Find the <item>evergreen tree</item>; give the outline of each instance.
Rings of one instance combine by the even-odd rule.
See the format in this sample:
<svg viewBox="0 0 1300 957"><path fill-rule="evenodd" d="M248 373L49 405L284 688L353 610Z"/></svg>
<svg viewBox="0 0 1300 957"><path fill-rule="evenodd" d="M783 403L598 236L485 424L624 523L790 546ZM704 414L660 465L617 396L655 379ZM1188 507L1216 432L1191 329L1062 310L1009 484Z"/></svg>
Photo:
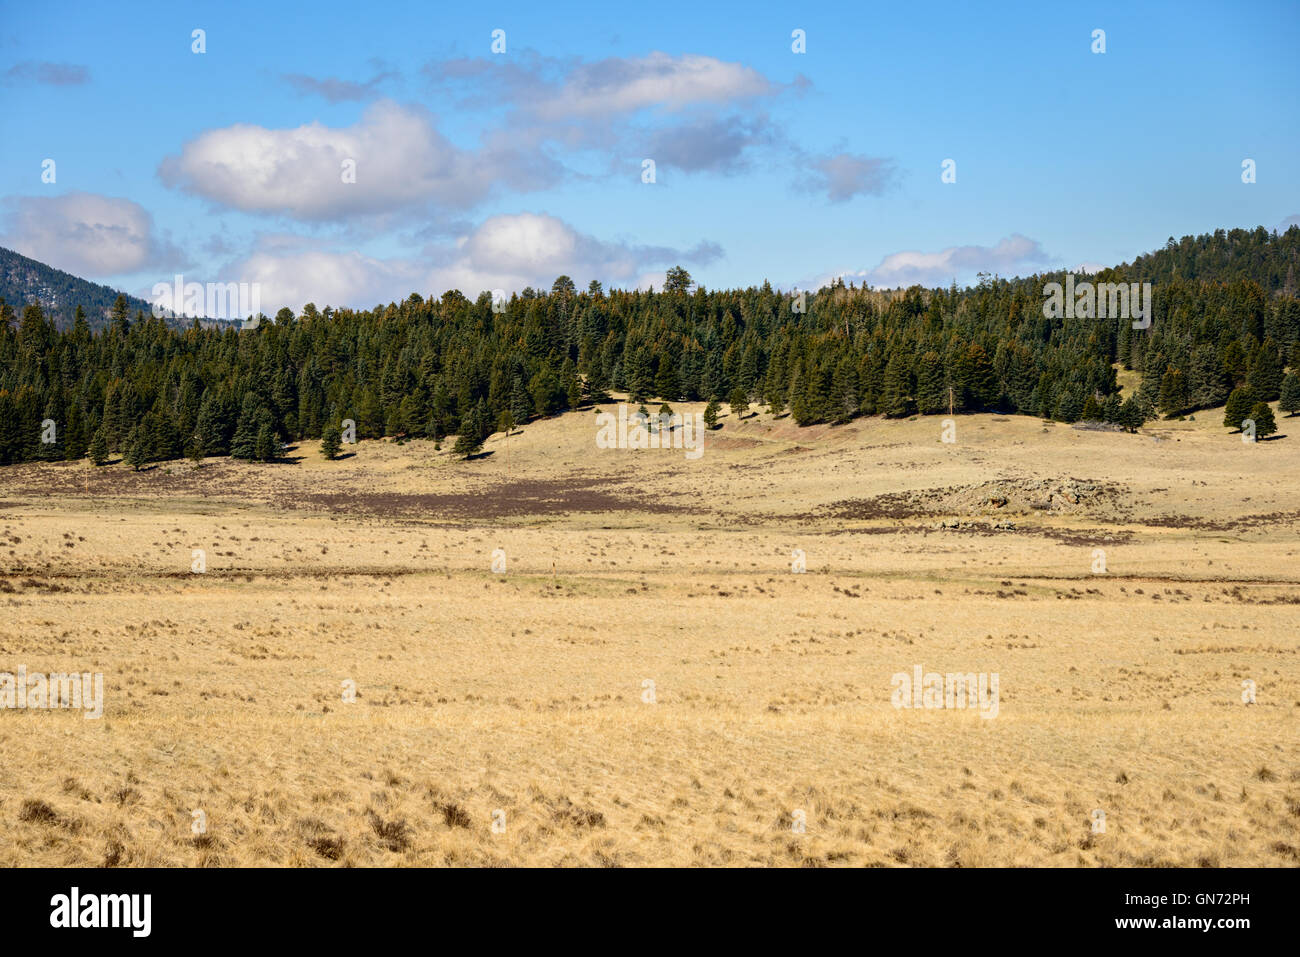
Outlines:
<svg viewBox="0 0 1300 957"><path fill-rule="evenodd" d="M833 374L826 417L837 423L849 422L858 412L858 378L854 363L846 355L837 362Z"/></svg>
<svg viewBox="0 0 1300 957"><path fill-rule="evenodd" d="M665 293L686 293L692 283L692 278L687 270L680 266L674 266L667 271L664 289Z"/></svg>
<svg viewBox="0 0 1300 957"><path fill-rule="evenodd" d="M262 462L271 462L277 458L279 443L269 422L264 421L259 425L255 445L255 458Z"/></svg>
<svg viewBox="0 0 1300 957"><path fill-rule="evenodd" d="M728 399L731 413L739 419L743 418L748 412L749 401L744 389L740 386L736 386L731 392Z"/></svg>
<svg viewBox="0 0 1300 957"><path fill-rule="evenodd" d="M322 434L320 450L322 455L328 460L333 460L337 458L341 450L341 433L339 427L332 422L324 427Z"/></svg>
<svg viewBox="0 0 1300 957"><path fill-rule="evenodd" d="M481 450L484 441L488 434L488 427L486 423L486 411L484 403L481 398L471 413L462 424L461 431L453 448L453 453L467 459Z"/></svg>
<svg viewBox="0 0 1300 957"><path fill-rule="evenodd" d="M379 399L376 388L362 389L359 400L356 404L358 409L357 426L359 436L374 439L382 438L385 433L385 415L383 406ZM232 455L236 455L232 446Z"/></svg>
<svg viewBox="0 0 1300 957"><path fill-rule="evenodd" d="M1248 418L1254 421L1256 438L1261 438L1277 432L1277 427L1272 409L1267 403L1257 402L1250 408Z"/></svg>
<svg viewBox="0 0 1300 957"><path fill-rule="evenodd" d="M1129 433L1135 433L1143 424L1145 420L1145 415L1141 404L1135 395L1130 395L1122 404L1119 411L1119 422Z"/></svg>
<svg viewBox="0 0 1300 957"><path fill-rule="evenodd" d="M906 365L901 354L896 351L889 360L885 370L879 404L880 411L888 417L895 418L909 416L914 409L911 397L910 383Z"/></svg>
<svg viewBox="0 0 1300 957"><path fill-rule="evenodd" d="M659 428L662 429L669 427L669 420L674 413L670 405L666 402L663 402L658 411L658 416Z"/></svg>
<svg viewBox="0 0 1300 957"><path fill-rule="evenodd" d="M1271 401L1278 398L1283 377L1283 370L1277 345L1270 338L1262 343L1255 356L1247 381L1248 385L1260 401Z"/></svg>
<svg viewBox="0 0 1300 957"><path fill-rule="evenodd" d="M1193 353L1188 379L1189 407L1197 409L1215 407L1225 402L1229 393L1226 375L1214 345L1208 342L1197 346Z"/></svg>
<svg viewBox="0 0 1300 957"><path fill-rule="evenodd" d="M109 458L109 448L103 427L95 431L89 446L89 456L93 464L97 466L105 464Z"/></svg>
<svg viewBox="0 0 1300 957"><path fill-rule="evenodd" d="M151 461L167 460L179 457L183 452L180 434L175 422L175 418L170 408L160 400L153 410L145 416L150 438L149 452Z"/></svg>
<svg viewBox="0 0 1300 957"><path fill-rule="evenodd" d="M137 426L129 433L125 443L125 452L124 461L132 467L133 471L139 471L142 466L149 461L147 438L143 432L142 426Z"/></svg>
<svg viewBox="0 0 1300 957"><path fill-rule="evenodd" d="M626 389L632 401L642 402L653 392L652 372L648 350L640 346L633 346L629 338L629 343L624 352L623 376Z"/></svg>
<svg viewBox="0 0 1300 957"><path fill-rule="evenodd" d="M1075 389L1070 387L1065 387L1061 389L1056 407L1052 416L1059 421L1072 423L1080 419L1084 406L1084 400Z"/></svg>
<svg viewBox="0 0 1300 957"><path fill-rule="evenodd" d="M992 362L984 348L977 343L972 343L967 348L958 365L958 380L954 384L961 394L963 407L975 410L982 410L992 408L997 400L999 392L999 383Z"/></svg>
<svg viewBox="0 0 1300 957"><path fill-rule="evenodd" d="M1232 392L1228 399L1225 409L1224 426L1236 430L1241 430L1243 420L1249 416L1250 410L1257 400L1249 388L1239 387Z"/></svg>
<svg viewBox="0 0 1300 957"><path fill-rule="evenodd" d="M948 393L943 362L938 352L930 349L921 358L917 378L916 397L917 409L922 414L935 414L946 412L948 408Z"/></svg>
<svg viewBox="0 0 1300 957"><path fill-rule="evenodd" d="M1169 366L1161 380L1159 399L1159 408L1167 416L1172 417L1186 410L1188 406L1188 391L1186 379L1182 372Z"/></svg>
<svg viewBox="0 0 1300 957"><path fill-rule="evenodd" d="M129 307L125 295L119 293L110 312L111 327L124 338L129 331L130 325L128 317L129 313Z"/></svg>
<svg viewBox="0 0 1300 957"><path fill-rule="evenodd" d="M84 423L79 405L74 403L69 410L67 415L68 423L63 435L65 458L69 461L77 461L86 456L88 445L85 433Z"/></svg>
<svg viewBox="0 0 1300 957"><path fill-rule="evenodd" d="M665 355L661 357L658 370L655 376L654 393L663 399L675 399L679 397L680 393L677 376L669 357Z"/></svg>
<svg viewBox="0 0 1300 957"><path fill-rule="evenodd" d="M560 380L561 387L564 391L566 396L566 409L577 409L581 402L582 390L578 375L576 366L570 358L566 358L561 371Z"/></svg>
<svg viewBox="0 0 1300 957"><path fill-rule="evenodd" d="M235 458L250 460L258 459L258 437L263 425L269 425L269 413L254 394L249 393L245 395L230 448L230 455Z"/></svg>
<svg viewBox="0 0 1300 957"><path fill-rule="evenodd" d="M229 442L234 429L230 406L215 389L209 389L204 392L195 428L197 439L205 455L226 455L229 451Z"/></svg>
<svg viewBox="0 0 1300 957"><path fill-rule="evenodd" d="M510 409L515 424L525 424L532 416L532 403L527 390L520 375L516 374L513 378L511 390Z"/></svg>
<svg viewBox="0 0 1300 957"><path fill-rule="evenodd" d="M1293 416L1300 411L1300 378L1295 371L1286 375L1280 390L1279 410L1286 412Z"/></svg>
<svg viewBox="0 0 1300 957"><path fill-rule="evenodd" d="M720 404L716 399L710 399L706 406L703 415L703 420L708 430L716 429Z"/></svg>

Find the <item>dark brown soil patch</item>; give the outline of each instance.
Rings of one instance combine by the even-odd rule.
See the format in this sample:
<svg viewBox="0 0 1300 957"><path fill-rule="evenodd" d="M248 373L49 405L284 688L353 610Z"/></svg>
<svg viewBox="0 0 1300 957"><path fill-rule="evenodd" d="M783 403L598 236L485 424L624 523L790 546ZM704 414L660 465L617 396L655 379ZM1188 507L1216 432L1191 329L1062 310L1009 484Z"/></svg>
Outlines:
<svg viewBox="0 0 1300 957"><path fill-rule="evenodd" d="M421 516L432 519L447 518L493 519L525 516L615 512L706 514L706 508L678 504L608 487L608 483L592 480L526 480L503 484L476 492L435 494L371 493L349 492L305 494L276 498L275 504L288 509L318 509L323 511L385 516Z"/></svg>

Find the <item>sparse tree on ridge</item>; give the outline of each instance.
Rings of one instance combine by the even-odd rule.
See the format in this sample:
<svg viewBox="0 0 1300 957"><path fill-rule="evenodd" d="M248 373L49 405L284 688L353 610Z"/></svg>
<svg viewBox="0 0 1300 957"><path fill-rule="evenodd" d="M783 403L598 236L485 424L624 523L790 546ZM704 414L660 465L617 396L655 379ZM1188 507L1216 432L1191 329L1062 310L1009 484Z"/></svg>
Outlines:
<svg viewBox="0 0 1300 957"><path fill-rule="evenodd" d="M667 271L664 289L665 293L686 293L692 283L692 277L686 269L680 266L674 266Z"/></svg>

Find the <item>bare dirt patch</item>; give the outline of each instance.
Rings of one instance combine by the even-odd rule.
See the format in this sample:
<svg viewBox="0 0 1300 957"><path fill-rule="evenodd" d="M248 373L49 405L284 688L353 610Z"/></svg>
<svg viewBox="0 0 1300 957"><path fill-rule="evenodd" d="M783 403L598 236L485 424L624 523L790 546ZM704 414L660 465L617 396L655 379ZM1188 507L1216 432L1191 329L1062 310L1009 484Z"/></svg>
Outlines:
<svg viewBox="0 0 1300 957"><path fill-rule="evenodd" d="M299 493L274 499L278 506L291 509L315 509L329 512L388 517L421 516L430 519L473 519L487 520L533 516L555 516L584 513L633 512L653 514L698 513L708 511L702 508L663 501L637 492L611 489L608 482L570 479L549 481L524 480L505 483L481 491L445 494L406 494L386 492Z"/></svg>

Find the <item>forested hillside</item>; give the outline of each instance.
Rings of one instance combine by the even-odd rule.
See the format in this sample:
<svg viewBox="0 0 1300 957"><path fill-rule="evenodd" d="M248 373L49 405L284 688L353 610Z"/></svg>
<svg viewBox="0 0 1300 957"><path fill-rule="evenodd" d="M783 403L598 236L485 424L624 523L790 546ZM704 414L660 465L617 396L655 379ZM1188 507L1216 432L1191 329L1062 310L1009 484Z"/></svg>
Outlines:
<svg viewBox="0 0 1300 957"><path fill-rule="evenodd" d="M1141 281L1161 282L1177 278L1225 282L1237 280L1254 280L1266 289L1279 291L1288 296L1300 295L1300 230L1294 227L1277 237L1261 227L1254 230L1217 230L1213 233L1175 241L1171 236L1163 249L1136 258L1133 264L1119 267Z"/></svg>
<svg viewBox="0 0 1300 957"><path fill-rule="evenodd" d="M92 330L101 328L107 324L111 308L120 293L110 287L88 281L24 256L7 248L0 247L0 298L18 308L30 303L38 303L59 328L69 328L73 322L76 308L81 307ZM127 296L128 307L133 311L139 310L148 311L150 306L143 300Z"/></svg>
<svg viewBox="0 0 1300 957"><path fill-rule="evenodd" d="M1146 419L1221 404L1236 387L1253 401L1276 399L1283 389L1284 367L1300 365L1300 302L1285 288L1300 249L1300 226L1281 236L1239 230L1191 239L1090 279L1154 283L1154 313L1150 329L1133 330L1128 319L1044 318L1044 283L1062 280L1062 273L1011 280L988 278L973 288L882 292L835 284L807 297L805 309L768 285L740 290L693 289L685 270L672 270L662 291L604 291L596 281L581 293L569 277L559 277L549 292L526 290L496 313L486 292L473 301L454 291L428 301L418 294L373 312L305 306L300 316L286 310L254 330L174 329L118 300L107 328L96 333L83 316L61 332L39 306L0 308L0 462L92 456L98 462L118 450L134 465L191 454L274 459L282 442L315 437L351 417L359 438L487 436L508 412L519 423L578 406L608 390L627 391L637 400L730 399L736 394L790 412L799 423L843 422L862 415L906 416L983 410L1138 426ZM1142 388L1120 402L1115 365L1142 372ZM43 420L56 423L57 442L41 442Z"/></svg>

